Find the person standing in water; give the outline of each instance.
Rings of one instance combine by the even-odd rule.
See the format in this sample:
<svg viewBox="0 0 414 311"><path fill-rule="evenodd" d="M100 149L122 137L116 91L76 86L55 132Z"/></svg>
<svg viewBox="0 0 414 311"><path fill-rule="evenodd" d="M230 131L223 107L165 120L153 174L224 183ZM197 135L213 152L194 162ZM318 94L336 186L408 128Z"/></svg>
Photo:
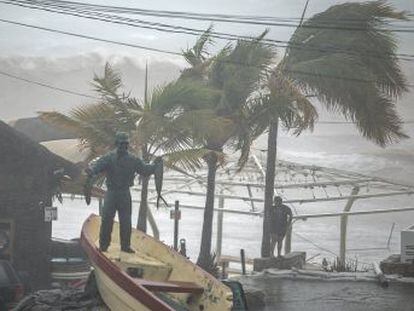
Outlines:
<svg viewBox="0 0 414 311"><path fill-rule="evenodd" d="M270 225L271 247L271 255L274 256L275 247L277 243L277 249L278 257L281 257L281 251L283 244L283 240L289 227L290 227L292 220L292 213L291 209L287 206L283 204L282 198L278 196L274 196L274 203L272 206L270 216Z"/></svg>

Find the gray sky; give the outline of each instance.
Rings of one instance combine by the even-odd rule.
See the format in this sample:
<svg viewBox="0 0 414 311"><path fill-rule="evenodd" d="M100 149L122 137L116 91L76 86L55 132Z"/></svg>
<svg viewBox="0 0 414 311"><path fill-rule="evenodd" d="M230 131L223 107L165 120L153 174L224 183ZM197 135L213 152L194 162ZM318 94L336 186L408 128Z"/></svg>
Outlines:
<svg viewBox="0 0 414 311"><path fill-rule="evenodd" d="M174 34L113 24L29 9L4 4L0 4L0 18L90 35L114 40L123 41L154 47L178 51L182 48L193 43L195 38L190 35ZM179 0L171 1L167 0L155 1L144 0L136 1L108 1L88 0L82 2L142 8L147 9L227 14L261 15L279 17L300 17L306 0L221 0L199 1ZM123 47L56 34L0 23L0 53L4 55L18 54L29 55L64 55L106 50L123 53L138 53L134 49ZM263 26L246 25L223 23L215 23L215 30L223 32L250 35L257 34L263 31ZM207 28L211 22L202 22L178 19L166 19L151 17L136 17L151 21L158 21L201 29ZM320 0L310 0L307 17L324 10L331 6L346 1ZM268 37L273 39L288 40L294 28L280 27L272 27ZM395 0L390 2L398 9L414 12L414 0Z"/></svg>
<svg viewBox="0 0 414 311"><path fill-rule="evenodd" d="M150 61L152 85L165 83L177 76L184 63L181 58L163 54L150 52L58 34L54 34L38 30L0 23L0 68L7 72L34 80L83 93L93 94L89 83L93 76L93 72L101 72L104 62L109 61L119 66L124 76L126 87L139 97L142 93L142 70L146 61ZM168 33L101 22L0 4L0 19L4 19L114 40L126 42L178 52L194 43L196 37L189 35ZM82 2L142 8L147 9L227 14L261 15L277 17L300 17L306 0L225 0L197 1L171 0L109 1L88 0ZM61 93L4 77L0 77L0 119L10 120L18 117L33 116L40 110L66 110L81 103L88 103L87 99ZM214 23L216 31L244 35L254 35L262 32L265 27L236 24ZM166 19L136 16L149 21L155 21L201 29L206 29L211 23L177 19ZM331 6L346 1L318 0L310 0L307 17L324 10ZM294 29L285 27L271 27L268 38L279 40L288 40ZM414 34L400 35L400 53L414 54ZM390 2L398 9L414 12L414 0L396 0ZM412 64L404 64L405 70L414 85L413 66ZM414 21L409 23L414 27Z"/></svg>

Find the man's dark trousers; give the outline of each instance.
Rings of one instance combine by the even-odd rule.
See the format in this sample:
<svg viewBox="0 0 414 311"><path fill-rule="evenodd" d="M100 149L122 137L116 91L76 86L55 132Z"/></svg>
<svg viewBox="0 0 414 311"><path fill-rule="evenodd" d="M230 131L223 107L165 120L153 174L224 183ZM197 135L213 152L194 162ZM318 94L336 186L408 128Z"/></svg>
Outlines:
<svg viewBox="0 0 414 311"><path fill-rule="evenodd" d="M100 249L106 250L110 244L113 224L113 220L117 210L120 226L120 233L121 249L126 250L130 248L131 226L131 197L129 189L115 190L110 189L106 192L103 209L101 229L100 230Z"/></svg>

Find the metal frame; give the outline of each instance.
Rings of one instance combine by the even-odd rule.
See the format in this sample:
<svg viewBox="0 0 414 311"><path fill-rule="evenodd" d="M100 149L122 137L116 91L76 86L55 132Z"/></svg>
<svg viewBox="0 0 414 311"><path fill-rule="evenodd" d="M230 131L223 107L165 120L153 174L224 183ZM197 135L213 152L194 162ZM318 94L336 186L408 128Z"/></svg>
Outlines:
<svg viewBox="0 0 414 311"><path fill-rule="evenodd" d="M295 215L293 219L303 219L325 217L341 217L340 250L340 260L345 261L346 253L347 218L352 215L358 215L410 211L414 210L414 208L380 209L382 210L350 212L352 206L356 200L388 197L414 194L414 187L366 175L311 165L306 165L285 161L278 161L276 178L275 193L284 197L284 203L295 207L294 204L320 203L334 201L347 201L343 212ZM213 209L217 212L217 231L216 252L220 258L222 245L223 218L225 213L262 216L263 192L259 198L254 196L252 189L263 191L264 187L264 164L253 154L244 168L241 172L237 172L236 161L229 161L229 164L219 168L216 176L216 197L218 201L218 208ZM206 169L202 170L196 175L179 173L172 171L166 173L164 179L166 192L164 196L170 201L168 197L173 195L205 197L206 174ZM235 209L225 208L225 200L239 201L248 205L249 209ZM180 208L203 210L204 206L197 206L180 202ZM307 191L312 194L307 197L294 197L284 191L295 191L300 192L302 196ZM290 251L290 245L291 235L286 238L285 249ZM369 189L369 193L363 193L363 187ZM192 189L193 185L197 185L198 190ZM149 204L156 204L151 199ZM155 193L155 189L151 188L150 191ZM334 195L335 190L338 194Z"/></svg>

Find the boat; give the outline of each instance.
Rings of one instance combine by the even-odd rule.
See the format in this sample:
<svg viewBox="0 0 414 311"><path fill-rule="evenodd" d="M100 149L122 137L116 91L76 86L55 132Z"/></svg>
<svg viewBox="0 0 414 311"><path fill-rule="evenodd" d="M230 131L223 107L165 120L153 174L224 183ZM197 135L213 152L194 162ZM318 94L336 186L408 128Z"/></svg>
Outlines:
<svg viewBox="0 0 414 311"><path fill-rule="evenodd" d="M133 229L131 237L131 247L137 252L133 254L120 251L119 236L119 224L114 222L111 245L106 252L101 252L98 247L99 231L101 220L99 216L91 214L83 224L81 235L81 244L92 264L98 289L105 304L112 310L120 311L155 310L159 311L186 310L208 311L213 310L218 311L231 310L233 303L233 294L230 288L212 276L170 247L139 230Z"/></svg>
<svg viewBox="0 0 414 311"><path fill-rule="evenodd" d="M65 289L84 289L91 271L91 267L88 259L81 247L79 239L68 240L54 237L51 240L51 258L50 262L51 266L51 276L53 285Z"/></svg>

